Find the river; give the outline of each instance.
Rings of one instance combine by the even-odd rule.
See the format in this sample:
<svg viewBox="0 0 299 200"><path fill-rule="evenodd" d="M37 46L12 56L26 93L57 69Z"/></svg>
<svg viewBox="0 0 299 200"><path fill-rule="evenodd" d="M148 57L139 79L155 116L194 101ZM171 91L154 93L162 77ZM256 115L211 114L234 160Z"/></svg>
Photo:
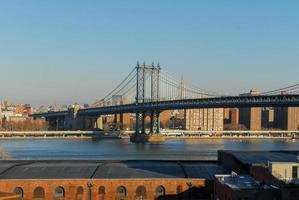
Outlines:
<svg viewBox="0 0 299 200"><path fill-rule="evenodd" d="M263 150L299 150L299 140L294 141L285 139L200 139L178 140L169 140L161 144L137 144L131 143L126 139L110 139L105 140L96 141L88 140L0 140L0 146L3 152L5 150L11 159L20 159L25 160L29 159L46 160L217 160L217 150L242 150L246 151Z"/></svg>

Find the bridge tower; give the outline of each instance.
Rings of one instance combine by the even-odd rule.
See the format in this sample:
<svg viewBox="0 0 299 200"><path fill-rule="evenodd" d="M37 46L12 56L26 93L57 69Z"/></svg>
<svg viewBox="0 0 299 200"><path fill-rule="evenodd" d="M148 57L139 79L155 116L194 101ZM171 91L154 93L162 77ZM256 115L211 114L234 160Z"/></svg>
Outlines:
<svg viewBox="0 0 299 200"><path fill-rule="evenodd" d="M147 99L149 99L153 102L154 101L159 101L160 93L159 95L160 79L160 71L161 69L159 63L156 67L154 64L150 65L146 65L144 62L141 66L138 61L136 68L137 79L136 88L136 102L135 102L137 106L136 115L136 122L135 133L138 134L145 134L145 122L146 114L148 114L144 111L140 111L138 108L138 104L143 103L145 103ZM160 128L159 111L153 111L150 113L151 117L151 133L159 133ZM150 86L150 97L146 97L146 91ZM148 78L149 75L150 77L150 85L146 85Z"/></svg>
<svg viewBox="0 0 299 200"><path fill-rule="evenodd" d="M138 107L139 102L140 103L144 103L145 99L145 70L144 66L139 64L139 62L138 61L136 68L136 72L137 76L136 81L137 79L136 88L136 106ZM142 125L144 125L144 120L143 120L145 117L137 108L136 113L136 121L135 132L136 134L140 134L140 122L142 119Z"/></svg>
<svg viewBox="0 0 299 200"><path fill-rule="evenodd" d="M161 68L159 62L157 66L154 66L154 63L152 63L151 70L151 101L154 102L159 101L160 96L159 91L160 93L160 72ZM151 133L154 134L158 134L160 130L160 112L156 110L151 112Z"/></svg>

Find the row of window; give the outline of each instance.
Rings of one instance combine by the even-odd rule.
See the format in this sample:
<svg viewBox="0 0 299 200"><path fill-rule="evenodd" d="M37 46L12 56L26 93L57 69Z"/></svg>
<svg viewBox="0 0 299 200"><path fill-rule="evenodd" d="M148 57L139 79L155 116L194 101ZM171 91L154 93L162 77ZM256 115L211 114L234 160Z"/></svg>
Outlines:
<svg viewBox="0 0 299 200"><path fill-rule="evenodd" d="M36 187L38 188L35 188L33 194L33 198L45 198L45 193L44 188L40 187ZM65 191L63 187L60 186L55 189L54 196L56 198L64 198L65 196ZM143 186L138 186L136 189L136 196L139 197L145 197L147 196L147 192L145 187ZM116 196L119 197L123 197L127 196L127 189L123 186L121 186L117 188L116 192ZM157 197L166 195L165 194L165 188L162 186L158 186L155 191L156 198ZM77 199L81 198L84 192L83 186L79 186L77 189L76 193ZM15 193L22 197L24 196L24 192L22 188L21 187L17 187L16 189L15 187ZM98 194L100 195L104 195L105 193L105 187L101 185L98 189ZM182 187L178 185L177 192L182 192Z"/></svg>

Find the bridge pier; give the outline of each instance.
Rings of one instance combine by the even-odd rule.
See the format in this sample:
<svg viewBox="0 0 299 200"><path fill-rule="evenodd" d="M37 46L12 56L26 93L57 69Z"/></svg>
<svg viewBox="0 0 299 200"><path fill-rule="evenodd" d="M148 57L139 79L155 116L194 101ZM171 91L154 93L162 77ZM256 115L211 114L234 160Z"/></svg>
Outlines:
<svg viewBox="0 0 299 200"><path fill-rule="evenodd" d="M147 142L164 142L165 140L165 138L161 135L160 134L160 112L158 111L152 111L150 115L150 134L146 134L145 130L145 126L146 112L137 112L136 115L136 122L135 133L132 137L131 135L130 141L133 142L137 143L140 142L142 143ZM140 120L141 122L141 133L140 130Z"/></svg>
<svg viewBox="0 0 299 200"><path fill-rule="evenodd" d="M152 134L159 134L160 132L160 113L159 111L155 111L151 113L151 117L150 132Z"/></svg>
<svg viewBox="0 0 299 200"><path fill-rule="evenodd" d="M142 123L141 126L141 134L146 134L145 127L145 123L146 113L144 112L142 112L141 117L142 115L141 120L142 120L141 123Z"/></svg>
<svg viewBox="0 0 299 200"><path fill-rule="evenodd" d="M60 117L47 117L46 120L48 122L49 126L49 130L53 130L57 131L60 130L64 130L65 128L65 119Z"/></svg>

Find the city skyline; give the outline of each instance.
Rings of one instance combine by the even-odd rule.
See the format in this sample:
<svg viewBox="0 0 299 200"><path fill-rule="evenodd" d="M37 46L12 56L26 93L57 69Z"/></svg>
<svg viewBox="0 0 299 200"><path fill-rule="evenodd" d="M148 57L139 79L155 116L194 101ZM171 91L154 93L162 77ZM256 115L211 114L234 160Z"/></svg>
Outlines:
<svg viewBox="0 0 299 200"><path fill-rule="evenodd" d="M4 28L0 33L0 67L2 76L0 80L1 100L7 99L15 103L29 103L35 106L52 104L92 103L103 96L116 86L117 82L122 78L135 66L137 61L150 63L153 61L160 62L163 69L171 72L178 77L183 76L191 83L205 89L223 93L229 93L236 94L246 92L252 88L262 91L271 90L296 83L299 70L298 64L299 40L299 15L297 11L298 3L290 0L288 4L282 1L244 2L233 1L229 3L219 1L215 4L204 2L190 1L186 3L175 1L153 1L149 2L131 1L126 3L119 1L84 2L58 1L45 2L31 1L2 1L0 5L0 22Z"/></svg>

